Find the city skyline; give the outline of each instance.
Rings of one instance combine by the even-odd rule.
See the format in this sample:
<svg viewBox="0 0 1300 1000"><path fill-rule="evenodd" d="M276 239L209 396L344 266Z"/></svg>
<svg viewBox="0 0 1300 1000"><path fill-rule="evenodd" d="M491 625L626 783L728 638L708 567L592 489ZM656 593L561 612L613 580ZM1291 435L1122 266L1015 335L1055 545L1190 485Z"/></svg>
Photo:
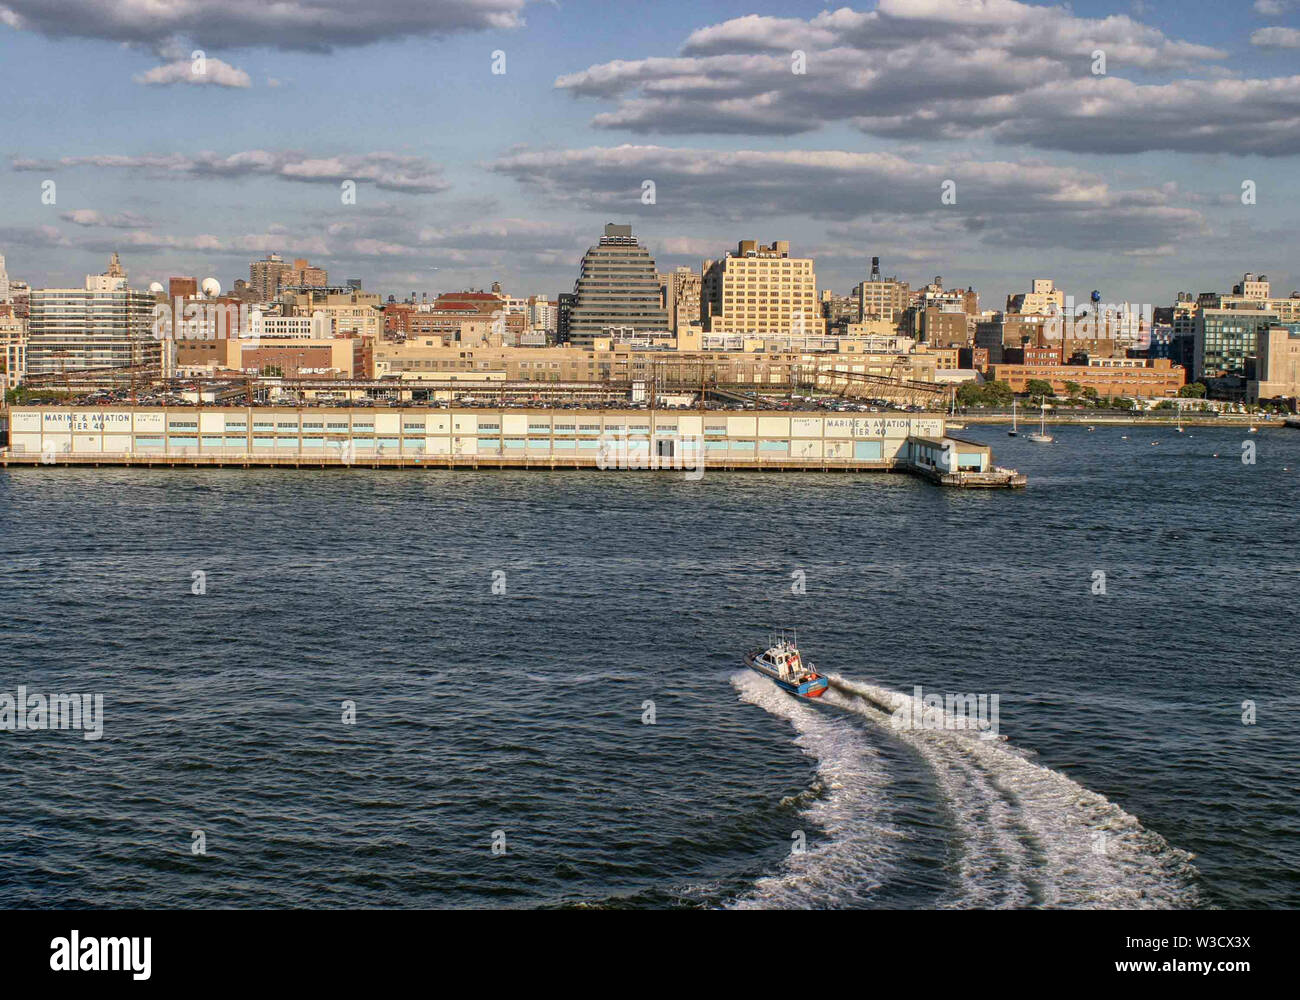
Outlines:
<svg viewBox="0 0 1300 1000"><path fill-rule="evenodd" d="M1036 5L889 0L823 13L818 4L780 15L753 3L662 4L654 17L583 3L552 5L509 0L374 6L354 16L335 3L287 4L285 18L203 2L188 4L189 19L170 21L145 4L123 3L107 16L94 4L65 0L53 21L45 4L0 2L12 103L9 141L0 181L10 211L0 231L10 275L38 286L73 286L117 250L139 286L177 274L214 275L226 286L269 251L302 258L388 294L490 286L553 297L572 288L581 258L608 222L630 225L664 272L720 256L739 239L789 240L798 255L816 258L818 286L846 294L879 255L884 270L918 284L942 274L948 287L976 287L987 309L1045 275L1081 300L1095 287L1108 299L1170 303L1177 292L1219 289L1240 270L1268 273L1280 295L1300 285L1294 265L1300 209L1285 194L1297 151L1300 79L1294 71L1300 9L1282 0L1265 0L1226 14L1209 3ZM356 204L343 204L340 186L355 181ZM1242 203L1244 182L1254 182L1255 204ZM54 204L41 201L46 180L55 182ZM1094 73L1094 51L1106 53L1105 73Z"/></svg>

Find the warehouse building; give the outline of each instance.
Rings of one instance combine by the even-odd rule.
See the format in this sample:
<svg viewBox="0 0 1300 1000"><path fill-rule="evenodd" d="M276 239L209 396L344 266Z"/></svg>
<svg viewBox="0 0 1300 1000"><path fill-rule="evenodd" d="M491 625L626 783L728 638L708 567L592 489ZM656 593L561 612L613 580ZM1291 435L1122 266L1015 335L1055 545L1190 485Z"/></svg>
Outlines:
<svg viewBox="0 0 1300 1000"><path fill-rule="evenodd" d="M11 412L10 451L17 456L44 456L56 462L61 456L236 460L243 456L273 456L291 463L338 456L419 459L429 456L460 456L493 459L596 459L599 452L672 458L694 451L733 463L770 461L888 463L905 456L907 439L943 439L945 425L941 416L750 413L520 409L310 408L240 407L117 408L15 407Z"/></svg>

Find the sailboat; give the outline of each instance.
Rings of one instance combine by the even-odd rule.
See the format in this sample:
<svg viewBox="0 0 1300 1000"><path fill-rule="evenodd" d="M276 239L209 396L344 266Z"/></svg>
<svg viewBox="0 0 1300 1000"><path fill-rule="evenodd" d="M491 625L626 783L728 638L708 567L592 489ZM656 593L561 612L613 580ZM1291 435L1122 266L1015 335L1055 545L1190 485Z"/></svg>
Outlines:
<svg viewBox="0 0 1300 1000"><path fill-rule="evenodd" d="M965 424L960 422L956 422L955 419L949 419L945 425L947 429L956 430L960 430L965 428ZM956 397L956 391L954 386L951 394L950 411L950 418L956 418L956 407L955 403Z"/></svg>
<svg viewBox="0 0 1300 1000"><path fill-rule="evenodd" d="M1045 426L1045 404L1041 407L1040 426L1040 431L1026 435L1028 440L1035 443L1051 443L1054 439L1052 435L1046 433Z"/></svg>
<svg viewBox="0 0 1300 1000"><path fill-rule="evenodd" d="M1016 401L1013 397L1012 427L1008 432L1008 436L1018 436L1016 412Z"/></svg>
<svg viewBox="0 0 1300 1000"><path fill-rule="evenodd" d="M1184 429L1181 423L1181 411L1182 409L1180 405L1177 412L1178 421L1177 426L1177 433L1184 433Z"/></svg>

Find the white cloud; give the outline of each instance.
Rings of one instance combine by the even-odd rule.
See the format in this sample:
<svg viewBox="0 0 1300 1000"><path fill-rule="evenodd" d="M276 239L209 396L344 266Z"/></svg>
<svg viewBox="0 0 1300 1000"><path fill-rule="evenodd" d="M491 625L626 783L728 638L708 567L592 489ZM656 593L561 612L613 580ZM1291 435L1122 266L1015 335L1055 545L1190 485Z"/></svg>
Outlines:
<svg viewBox="0 0 1300 1000"><path fill-rule="evenodd" d="M142 74L133 76L134 82L145 85L168 85L173 84L208 85L232 88L251 88L251 80L247 73L217 58L207 57L200 65L188 59L179 60L158 66ZM196 70L201 64L202 72Z"/></svg>
<svg viewBox="0 0 1300 1000"><path fill-rule="evenodd" d="M1206 232L1206 221L1174 185L1117 191L1103 178L1083 170L1029 162L954 161L940 166L881 152L864 153L835 150L732 151L626 145L615 147L515 152L489 165L549 200L570 209L644 215L639 199L642 179L653 178L658 190L653 212L678 226L686 219L695 227L712 219L738 224L774 218L817 218L835 223L857 220L922 222L928 231L949 231L984 244L1127 251L1149 249ZM957 205L941 203L942 184L950 179L956 183Z"/></svg>
<svg viewBox="0 0 1300 1000"><path fill-rule="evenodd" d="M312 51L365 45L377 41L521 26L525 0L373 0L360 4L350 0L172 0L3 0L0 4L0 22L53 37L81 37L142 44L160 48L183 37L202 41L203 46L215 49L259 46Z"/></svg>
<svg viewBox="0 0 1300 1000"><path fill-rule="evenodd" d="M1225 152L1280 156L1300 154L1300 75L1267 79L1182 80L1167 84L1139 84L1117 77L1047 83L1010 100L1003 98L975 98L946 101L902 115L857 117L853 122L866 133L912 139L955 138L984 134L1000 142L1095 154L1134 153L1157 149L1185 152Z"/></svg>
<svg viewBox="0 0 1300 1000"><path fill-rule="evenodd" d="M108 215L93 209L77 209L60 213L61 218L76 225L84 227L123 228L137 228L147 226L147 221L134 213L126 212Z"/></svg>
<svg viewBox="0 0 1300 1000"><path fill-rule="evenodd" d="M386 152L328 157L313 157L300 152L253 150L224 155L206 151L196 154L96 155L63 157L56 160L17 158L13 160L14 170L49 171L79 167L124 170L163 176L210 178L236 178L252 176L269 176L291 181L340 184L345 180L370 183L379 189L411 193L438 193L451 187L442 176L442 167L424 157Z"/></svg>
<svg viewBox="0 0 1300 1000"><path fill-rule="evenodd" d="M70 246L70 241L57 227L49 225L38 225L36 226L0 226L0 243L31 248L60 248Z"/></svg>
<svg viewBox="0 0 1300 1000"><path fill-rule="evenodd" d="M796 135L845 121L870 134L908 140L989 138L1003 143L1098 153L1162 150L1215 153L1230 149L1280 157L1300 152L1300 76L1242 80L1215 65L1225 51L1175 38L1125 15L1085 19L1062 7L1033 6L1011 0L954 3L949 0L882 0L876 11L835 10L805 20L750 15L691 32L678 56L608 62L557 78L556 87L577 96L615 102L613 108L594 115L595 127L644 134ZM1256 43L1288 44L1294 29L1262 29ZM1169 82L1127 79L1124 71L1179 75ZM1106 53L1106 74L1092 74L1093 51ZM806 73L793 73L792 50L804 50Z"/></svg>
<svg viewBox="0 0 1300 1000"><path fill-rule="evenodd" d="M1300 30L1287 27L1269 27L1255 30L1250 37L1251 44L1260 47L1295 49L1300 48Z"/></svg>

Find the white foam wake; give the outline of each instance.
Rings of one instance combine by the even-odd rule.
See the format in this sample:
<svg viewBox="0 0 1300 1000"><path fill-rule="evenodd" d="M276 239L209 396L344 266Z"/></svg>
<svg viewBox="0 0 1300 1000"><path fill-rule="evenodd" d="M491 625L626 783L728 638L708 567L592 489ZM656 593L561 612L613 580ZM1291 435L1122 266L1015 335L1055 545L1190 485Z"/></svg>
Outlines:
<svg viewBox="0 0 1300 1000"><path fill-rule="evenodd" d="M852 721L821 713L784 693L772 683L747 670L731 677L740 698L792 723L798 733L794 743L816 760L821 791L799 814L807 825L825 832L827 840L815 843L814 830L804 830L810 845L804 853L789 853L777 874L759 879L748 893L731 905L740 908L802 908L862 905L895 866L901 834L888 824L886 788L889 776Z"/></svg>
<svg viewBox="0 0 1300 1000"><path fill-rule="evenodd" d="M945 903L952 906L1025 906L1104 908L1156 908L1196 905L1192 856L1174 847L1103 796L1089 790L1064 775L1030 761L1012 747L969 730L893 728L887 711L908 704L912 696L832 675L823 701L859 714L914 747L934 773L961 839L960 876Z"/></svg>

